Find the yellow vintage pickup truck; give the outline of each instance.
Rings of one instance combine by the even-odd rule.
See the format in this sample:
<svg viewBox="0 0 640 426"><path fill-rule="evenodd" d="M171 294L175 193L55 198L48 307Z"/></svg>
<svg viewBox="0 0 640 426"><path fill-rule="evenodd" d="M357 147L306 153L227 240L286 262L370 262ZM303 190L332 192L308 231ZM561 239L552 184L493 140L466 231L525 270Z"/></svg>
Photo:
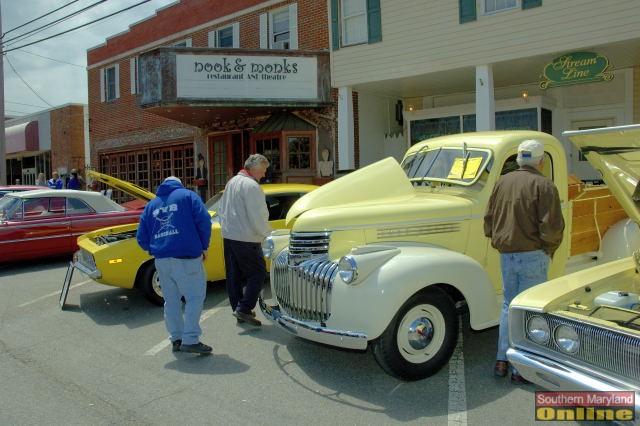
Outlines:
<svg viewBox="0 0 640 426"><path fill-rule="evenodd" d="M344 348L364 350L370 345L377 362L388 373L407 380L421 379L432 375L448 362L457 342L460 310L469 310L471 327L478 331L498 324L502 295L499 256L483 233L483 217L491 190L499 177L517 167L516 156L518 144L527 139L537 139L544 143L546 160L543 172L556 183L561 198L566 225L564 240L550 265L550 278L561 275L570 252L572 204L569 200L565 151L561 143L549 134L527 131L498 131L450 135L427 140L411 146L400 164L392 158L387 158L327 184L297 201L286 216L289 230L277 231L263 243L265 252L272 260L271 279L272 299L260 301L263 314L284 330L305 339Z"/></svg>

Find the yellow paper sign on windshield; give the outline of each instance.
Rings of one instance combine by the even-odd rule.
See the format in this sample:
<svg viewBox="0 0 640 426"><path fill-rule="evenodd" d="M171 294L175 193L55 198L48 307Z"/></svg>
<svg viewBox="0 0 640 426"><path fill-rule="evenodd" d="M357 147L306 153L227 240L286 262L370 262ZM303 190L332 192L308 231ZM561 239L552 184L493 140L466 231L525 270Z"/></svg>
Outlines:
<svg viewBox="0 0 640 426"><path fill-rule="evenodd" d="M453 179L473 179L477 174L483 159L482 157L474 157L468 159L466 163L466 169L463 164L465 163L463 158L456 158L450 170L449 174L446 178ZM464 170L464 177L463 174L463 168Z"/></svg>

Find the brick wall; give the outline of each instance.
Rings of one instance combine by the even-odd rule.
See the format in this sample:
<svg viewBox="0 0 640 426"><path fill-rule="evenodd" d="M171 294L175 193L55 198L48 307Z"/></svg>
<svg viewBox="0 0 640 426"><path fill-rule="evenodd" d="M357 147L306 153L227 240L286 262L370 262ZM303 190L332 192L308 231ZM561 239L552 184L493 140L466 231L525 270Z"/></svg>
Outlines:
<svg viewBox="0 0 640 426"><path fill-rule="evenodd" d="M69 173L73 167L78 169L80 173L84 173L85 161L84 132L84 113L82 105L69 105L51 111L50 115L51 129L51 164L53 171L63 166Z"/></svg>
<svg viewBox="0 0 640 426"><path fill-rule="evenodd" d="M219 19L235 12L256 6L263 2L255 0L236 0L232 2L222 2L213 9L211 0L182 0L179 4L160 10L156 16L131 27L130 31L108 40L105 45L90 50L87 54L88 65L89 131L92 148L92 166L97 166L97 150L125 149L130 146L173 141L178 133L180 138L188 137L195 140L200 129L146 112L138 106L138 95L131 94L130 80L130 59L141 52L143 45L145 51L157 40L164 39L163 45L170 45L191 37L193 47L208 47L208 32L239 21L241 48L255 49L260 47L259 18L261 13L294 3L298 4L298 44L300 50L329 50L329 39L327 17L327 2L322 0L286 0L266 8L249 11L245 14L228 20ZM100 94L100 69L119 63L119 83L120 97L112 102L102 102ZM215 20L221 20L215 24L189 32L189 28L198 27ZM135 55L120 57L127 52L136 51ZM220 123L212 123L211 128L219 127Z"/></svg>

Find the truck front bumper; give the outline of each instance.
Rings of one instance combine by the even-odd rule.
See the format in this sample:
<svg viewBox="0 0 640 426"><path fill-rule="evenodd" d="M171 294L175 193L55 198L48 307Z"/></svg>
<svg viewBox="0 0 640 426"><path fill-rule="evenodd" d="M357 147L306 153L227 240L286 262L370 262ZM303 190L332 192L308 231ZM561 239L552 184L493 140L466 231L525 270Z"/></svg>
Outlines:
<svg viewBox="0 0 640 426"><path fill-rule="evenodd" d="M510 348L507 352L507 357L512 366L516 368L520 374L528 380L546 389L553 391L635 391L635 406L636 420L640 415L640 391L624 384L611 381L606 381L594 375L587 374L567 365L542 356L521 350Z"/></svg>
<svg viewBox="0 0 640 426"><path fill-rule="evenodd" d="M366 350L368 343L367 335L361 332L337 330L298 320L286 315L282 313L278 305L270 305L260 298L259 302L260 308L264 316L280 328L289 333L311 341L347 349Z"/></svg>

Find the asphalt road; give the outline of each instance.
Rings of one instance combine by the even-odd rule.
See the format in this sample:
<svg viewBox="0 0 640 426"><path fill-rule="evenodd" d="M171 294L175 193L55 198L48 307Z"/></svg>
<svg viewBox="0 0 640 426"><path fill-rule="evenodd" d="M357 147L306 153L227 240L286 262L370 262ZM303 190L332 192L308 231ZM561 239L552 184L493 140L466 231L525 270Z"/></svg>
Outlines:
<svg viewBox="0 0 640 426"><path fill-rule="evenodd" d="M0 425L321 425L391 425L395 424L454 425L534 424L534 386L518 386L492 376L497 328L476 333L463 326L461 344L452 362L435 376L418 382L404 382L388 376L379 368L370 352L338 350L292 337L267 324L260 329L237 325L227 301L223 282L210 284L201 323L204 333L201 340L213 346L213 356L203 356L171 352L163 322L162 309L151 305L139 292L108 287L96 283L75 271L65 309L61 311L58 301L68 262L65 258L0 266Z"/></svg>

